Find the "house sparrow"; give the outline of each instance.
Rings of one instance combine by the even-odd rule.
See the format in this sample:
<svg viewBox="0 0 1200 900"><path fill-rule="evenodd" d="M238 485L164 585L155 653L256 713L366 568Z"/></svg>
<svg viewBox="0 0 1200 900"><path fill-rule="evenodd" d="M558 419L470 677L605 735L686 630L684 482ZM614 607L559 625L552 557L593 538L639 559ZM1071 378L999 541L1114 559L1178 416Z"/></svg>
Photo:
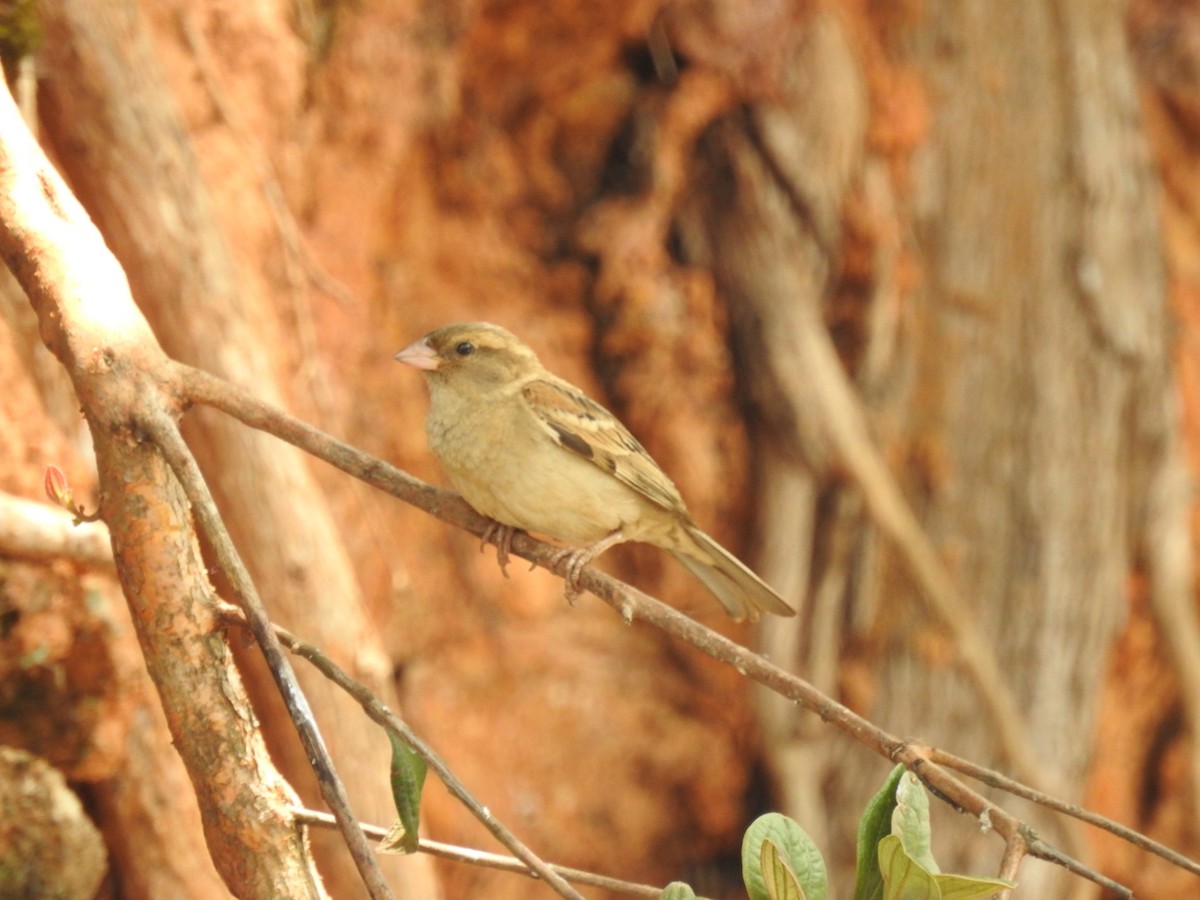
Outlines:
<svg viewBox="0 0 1200 900"><path fill-rule="evenodd" d="M778 594L695 524L674 484L615 416L542 366L535 354L507 330L485 322L440 327L396 354L395 359L424 372L432 400L426 423L429 445L454 486L475 510L497 523L484 537L495 540L503 567L513 530L522 529L585 547L562 551L568 562L567 596L578 594L577 581L582 568L610 546L634 539L669 550L717 599L734 620L756 619L760 610L784 616L796 613Z"/></svg>

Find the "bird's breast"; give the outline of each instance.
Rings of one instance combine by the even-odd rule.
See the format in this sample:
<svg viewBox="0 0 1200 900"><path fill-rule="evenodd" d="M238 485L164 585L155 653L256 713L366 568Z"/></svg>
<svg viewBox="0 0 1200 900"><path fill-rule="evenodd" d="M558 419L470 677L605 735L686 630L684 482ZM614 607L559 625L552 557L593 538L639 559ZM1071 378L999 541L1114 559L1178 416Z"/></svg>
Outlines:
<svg viewBox="0 0 1200 900"><path fill-rule="evenodd" d="M487 401L464 401L449 397L434 399L427 422L429 445L453 485L476 511L505 524L573 543L590 544L620 527L635 526L643 517L650 502L606 471L557 443L517 396Z"/></svg>

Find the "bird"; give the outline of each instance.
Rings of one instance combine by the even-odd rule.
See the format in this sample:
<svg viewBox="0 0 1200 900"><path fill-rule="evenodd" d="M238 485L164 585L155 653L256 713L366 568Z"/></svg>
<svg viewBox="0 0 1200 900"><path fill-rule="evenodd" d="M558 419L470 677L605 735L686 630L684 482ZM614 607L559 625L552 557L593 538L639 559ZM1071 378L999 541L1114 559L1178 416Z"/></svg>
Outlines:
<svg viewBox="0 0 1200 900"><path fill-rule="evenodd" d="M711 593L734 620L757 619L760 612L792 617L796 611L756 574L698 526L689 513L677 487L618 418L573 385L547 371L533 351L508 330L488 322L456 323L437 328L398 352L393 359L423 372L431 400L425 425L429 447L453 486L473 509L491 521L483 542L494 541L502 571L515 530L547 536L570 546L555 561L566 560L566 597L575 599L582 568L612 546L627 541L643 542L667 550Z"/></svg>

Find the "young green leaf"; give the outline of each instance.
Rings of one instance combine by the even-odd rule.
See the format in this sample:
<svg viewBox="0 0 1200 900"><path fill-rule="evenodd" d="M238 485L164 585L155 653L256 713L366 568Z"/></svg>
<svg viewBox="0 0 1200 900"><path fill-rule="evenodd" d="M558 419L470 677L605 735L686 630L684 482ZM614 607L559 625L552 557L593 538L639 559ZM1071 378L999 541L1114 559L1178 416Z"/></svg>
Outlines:
<svg viewBox="0 0 1200 900"><path fill-rule="evenodd" d="M911 773L907 773L900 780L896 790L897 805L892 814L892 833L900 838L907 853L932 875L940 872L932 854L928 796L919 779Z"/></svg>
<svg viewBox="0 0 1200 900"><path fill-rule="evenodd" d="M898 836L892 835L879 842L879 862L885 883L884 900L979 900L1006 888L1016 887L1014 883L998 879L956 875L931 873L918 861L909 855Z"/></svg>
<svg viewBox="0 0 1200 900"><path fill-rule="evenodd" d="M659 894L659 900L696 900L696 895L690 886L683 882L672 882Z"/></svg>
<svg viewBox="0 0 1200 900"><path fill-rule="evenodd" d="M425 761L411 748L390 731L389 738L392 746L391 777L392 793L399 817L398 827L403 829L402 836L392 844L409 853L414 852L418 849L418 835L420 800L427 769Z"/></svg>
<svg viewBox="0 0 1200 900"><path fill-rule="evenodd" d="M775 813L768 813L755 820L746 831L742 847L743 877L751 900L773 900L773 896L768 890L762 863L763 842L769 839L776 847L780 857L795 878L806 900L826 900L828 892L828 879L823 859L815 844L797 823L785 816Z"/></svg>
<svg viewBox="0 0 1200 900"><path fill-rule="evenodd" d="M878 857L884 883L883 900L943 900L941 892L933 874L929 872L907 853L899 837L895 835L889 835L878 844Z"/></svg>
<svg viewBox="0 0 1200 900"><path fill-rule="evenodd" d="M942 900L976 900L980 898L989 897L1002 890L1016 888L1016 883L1000 879L946 874L935 875L941 894Z"/></svg>
<svg viewBox="0 0 1200 900"><path fill-rule="evenodd" d="M771 900L807 900L805 893L801 887L795 874L781 856L779 848L769 837L762 842L760 857L761 871L764 882L764 887Z"/></svg>
<svg viewBox="0 0 1200 900"><path fill-rule="evenodd" d="M857 840L857 855L854 900L882 900L884 889L883 879L880 870L876 848L880 841L891 833L892 813L896 806L896 788L905 769L904 765L897 765L891 772L881 788L868 803L859 824Z"/></svg>

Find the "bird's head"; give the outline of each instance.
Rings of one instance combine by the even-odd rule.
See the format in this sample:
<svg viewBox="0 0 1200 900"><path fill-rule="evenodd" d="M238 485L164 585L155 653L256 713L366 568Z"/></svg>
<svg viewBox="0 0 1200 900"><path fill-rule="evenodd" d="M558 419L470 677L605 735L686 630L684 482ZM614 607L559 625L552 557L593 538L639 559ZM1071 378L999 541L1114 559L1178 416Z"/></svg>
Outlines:
<svg viewBox="0 0 1200 900"><path fill-rule="evenodd" d="M432 383L471 385L481 389L505 385L520 379L522 375L541 368L536 355L508 330L489 323L461 323L442 327L431 332L396 354L395 359L422 371Z"/></svg>

